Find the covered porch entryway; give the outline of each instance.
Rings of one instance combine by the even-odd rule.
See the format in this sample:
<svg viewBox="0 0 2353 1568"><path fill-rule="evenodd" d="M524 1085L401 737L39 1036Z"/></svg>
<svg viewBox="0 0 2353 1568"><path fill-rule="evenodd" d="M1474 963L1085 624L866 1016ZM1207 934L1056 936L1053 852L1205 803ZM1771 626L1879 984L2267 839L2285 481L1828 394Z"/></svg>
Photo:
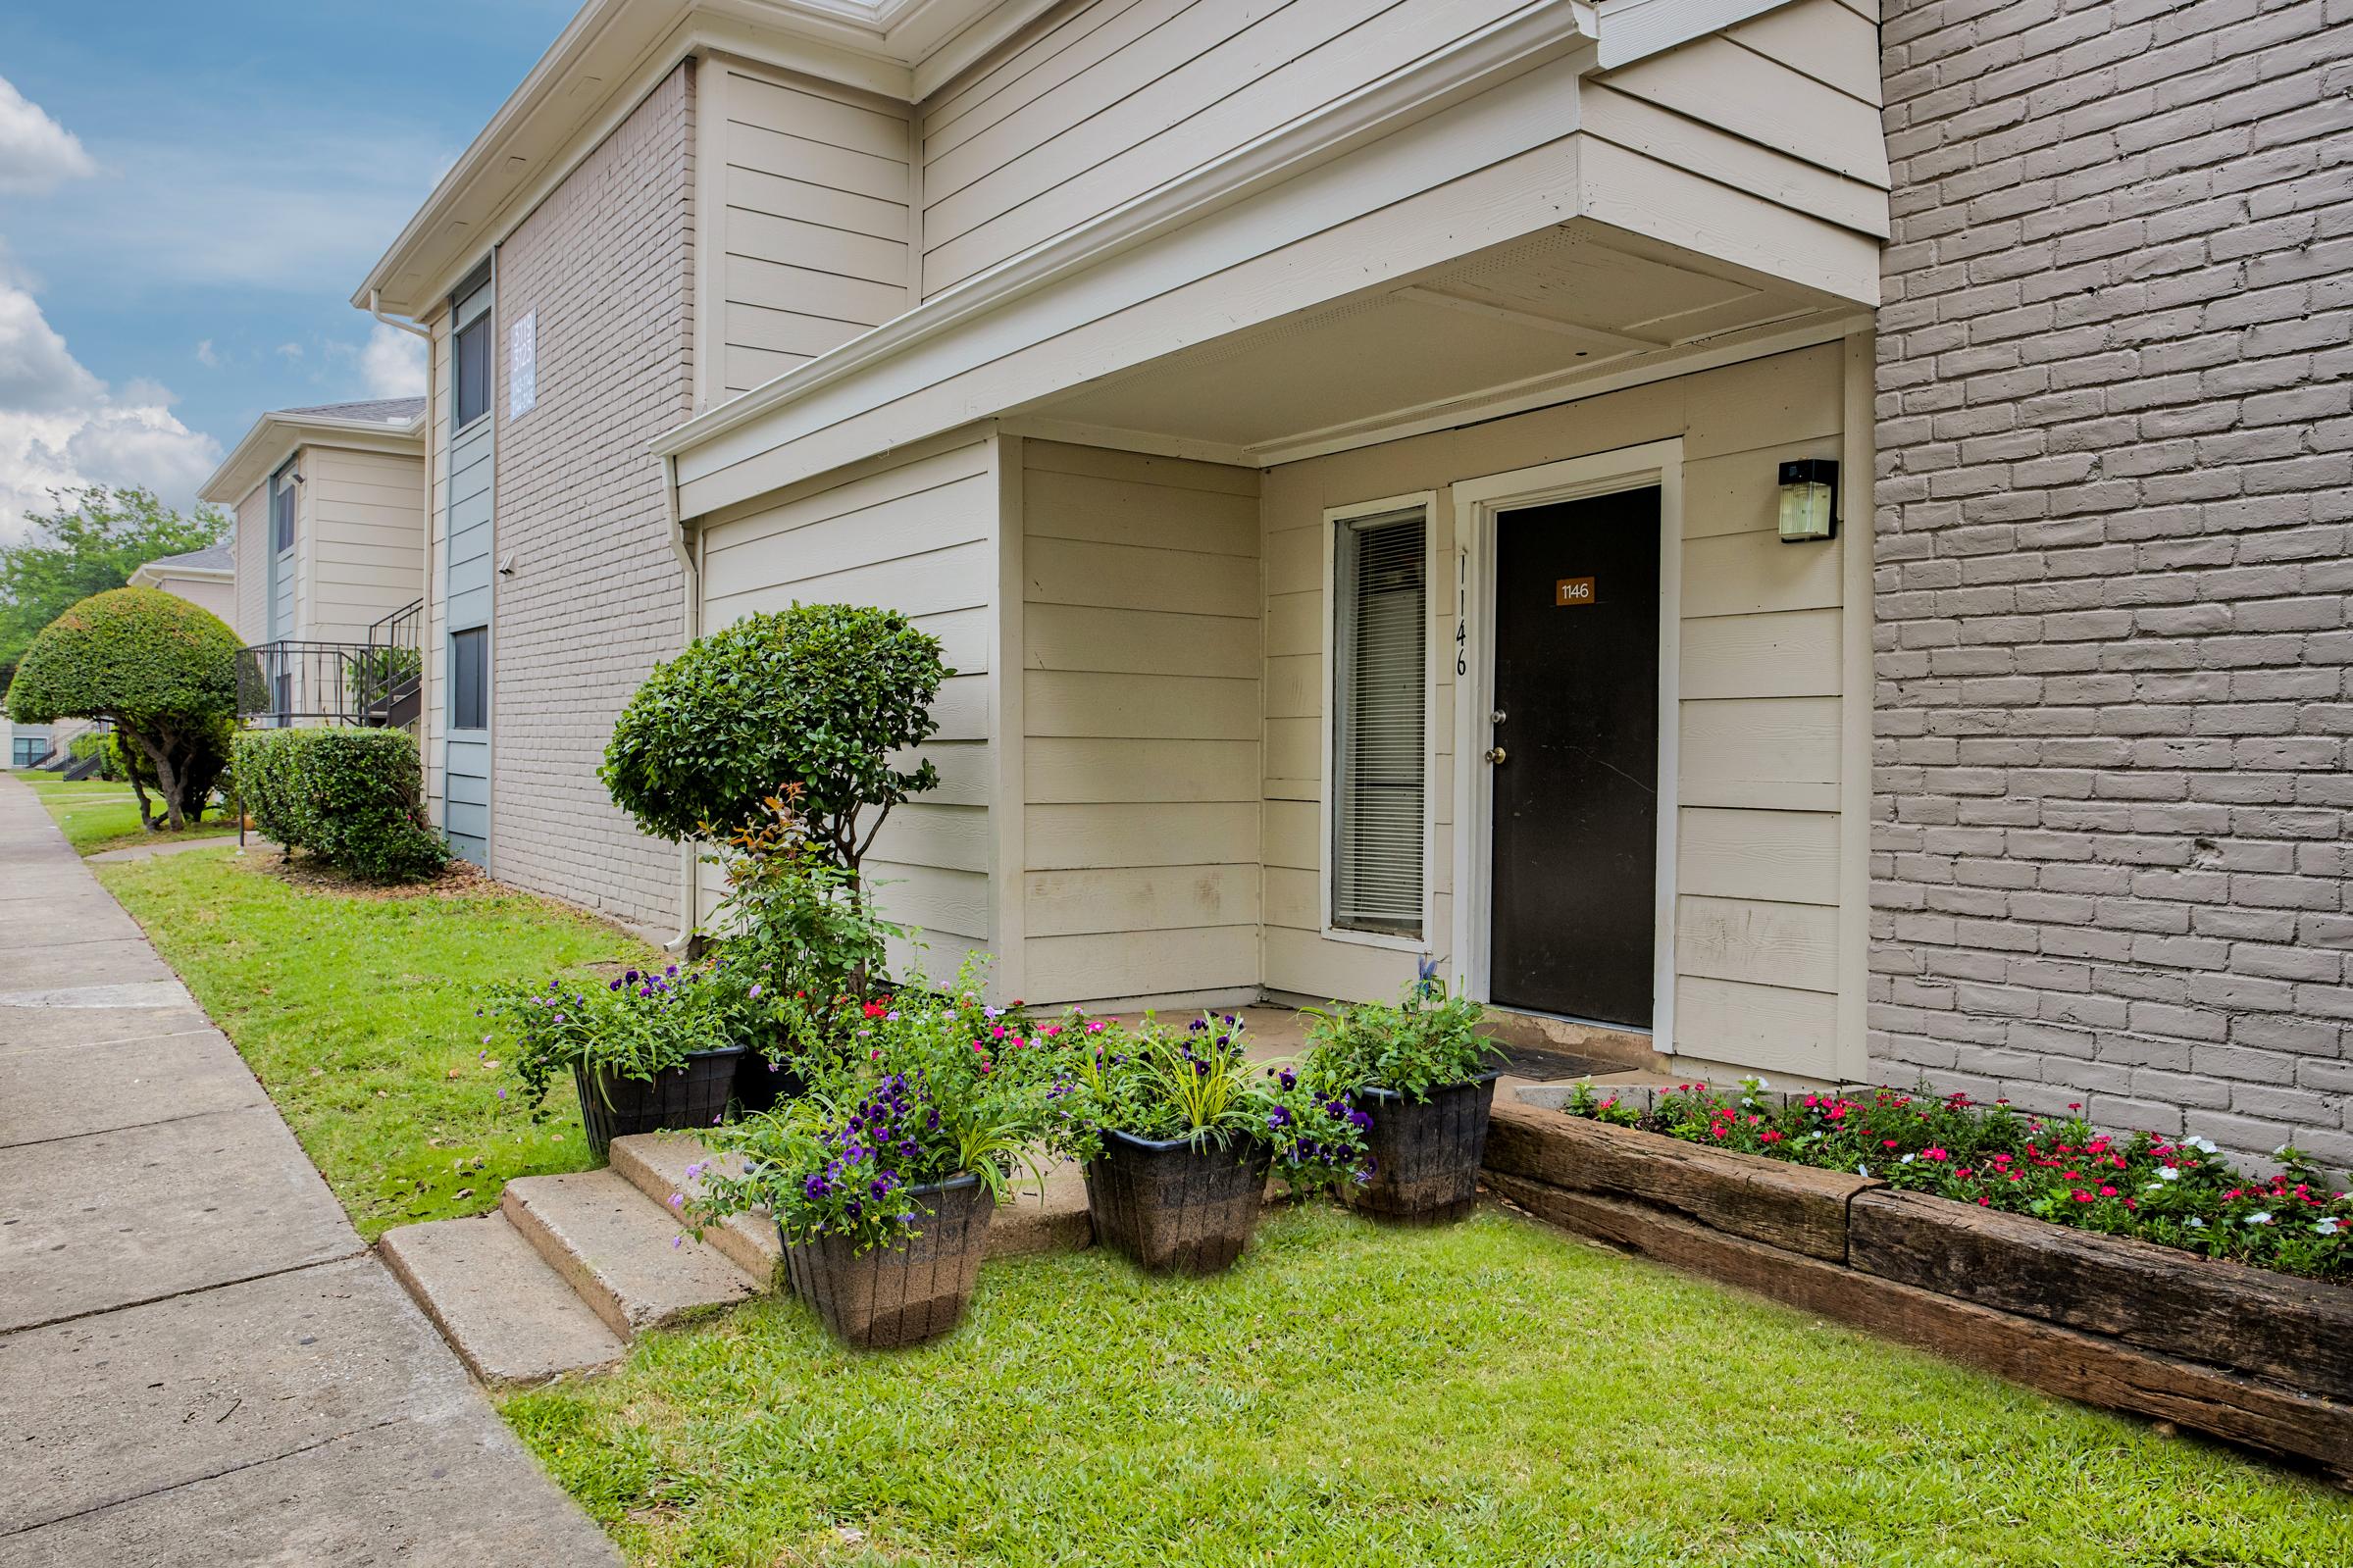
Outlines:
<svg viewBox="0 0 2353 1568"><path fill-rule="evenodd" d="M1426 963L1567 1049L1832 1079L1861 1069L1868 529L1786 544L1777 524L1782 465L1815 461L1868 475L1868 338L1851 303L1579 223L1006 413L995 429L1018 474L1020 604L1021 965L1027 994L1072 1000L1320 999L1394 994Z"/></svg>

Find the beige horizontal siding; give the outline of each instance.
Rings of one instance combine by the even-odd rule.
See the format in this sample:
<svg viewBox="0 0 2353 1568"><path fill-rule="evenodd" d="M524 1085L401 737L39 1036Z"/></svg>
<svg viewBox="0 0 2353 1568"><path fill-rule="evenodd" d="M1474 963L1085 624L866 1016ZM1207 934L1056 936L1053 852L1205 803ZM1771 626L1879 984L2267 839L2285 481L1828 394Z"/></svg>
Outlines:
<svg viewBox="0 0 2353 1568"><path fill-rule="evenodd" d="M882 463L793 498L740 508L704 531L702 627L713 632L748 614L781 610L792 603L847 602L900 610L940 640L952 671L932 710L940 731L923 751L941 772L940 786L892 811L866 863L888 916L920 929L924 964L937 975L951 972L964 952L988 948L993 939L991 804L994 786L989 680L992 667L997 490L989 444L978 441L924 456Z"/></svg>
<svg viewBox="0 0 2353 1568"><path fill-rule="evenodd" d="M716 117L719 167L703 242L717 248L718 329L709 349L717 363L709 400L720 401L779 376L905 310L911 298L912 128L907 108L844 87L717 59L700 79L701 112Z"/></svg>
<svg viewBox="0 0 2353 1568"><path fill-rule="evenodd" d="M1257 985L1259 905L1257 859L1260 755L1255 477L1245 470L1034 440L1021 444L1027 660L1022 676L1026 871L1022 888L1028 997L1058 1003L1246 990Z"/></svg>
<svg viewBox="0 0 2353 1568"><path fill-rule="evenodd" d="M927 296L1162 184L1402 67L1515 9L1512 0L1249 0L1188 4L1172 0L1097 0L972 82L955 84L927 107L923 125L922 289Z"/></svg>

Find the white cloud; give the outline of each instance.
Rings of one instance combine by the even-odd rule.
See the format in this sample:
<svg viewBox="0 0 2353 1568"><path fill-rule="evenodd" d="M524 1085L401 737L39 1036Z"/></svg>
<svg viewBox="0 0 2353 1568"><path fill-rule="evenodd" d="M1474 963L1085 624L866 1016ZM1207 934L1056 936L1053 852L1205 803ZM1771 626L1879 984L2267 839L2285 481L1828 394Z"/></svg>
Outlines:
<svg viewBox="0 0 2353 1568"><path fill-rule="evenodd" d="M222 450L213 438L187 429L171 410L172 393L152 381L133 381L115 392L74 358L22 278L0 264L0 543L22 536L26 511L48 507L51 491L97 483L152 487L169 506L189 506L196 486L218 463Z"/></svg>
<svg viewBox="0 0 2353 1568"><path fill-rule="evenodd" d="M288 341L279 345L276 350L279 355L290 361L297 361L302 358L304 351L302 345L296 342Z"/></svg>
<svg viewBox="0 0 2353 1568"><path fill-rule="evenodd" d="M44 195L66 180L94 175L98 168L77 138L26 98L5 77L0 77L0 195Z"/></svg>
<svg viewBox="0 0 2353 1568"><path fill-rule="evenodd" d="M194 356L198 363L208 369L219 369L224 361L216 350L212 338L201 339L195 346Z"/></svg>
<svg viewBox="0 0 2353 1568"><path fill-rule="evenodd" d="M380 322L374 327L359 356L369 397L378 398L423 396L427 389L426 343L422 338Z"/></svg>

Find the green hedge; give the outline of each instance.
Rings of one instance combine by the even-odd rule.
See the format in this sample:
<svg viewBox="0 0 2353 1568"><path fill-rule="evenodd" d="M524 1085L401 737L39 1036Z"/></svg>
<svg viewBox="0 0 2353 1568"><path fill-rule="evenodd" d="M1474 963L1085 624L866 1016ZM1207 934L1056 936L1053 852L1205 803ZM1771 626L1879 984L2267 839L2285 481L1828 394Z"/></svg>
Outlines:
<svg viewBox="0 0 2353 1568"><path fill-rule="evenodd" d="M446 865L449 851L430 825L422 806L422 777L416 742L406 732L385 729L315 728L253 731L238 735L232 765L240 801L263 835L289 847L302 847L352 876L379 882L414 881L435 875Z"/></svg>
<svg viewBox="0 0 2353 1568"><path fill-rule="evenodd" d="M68 756L76 762L97 757L100 764L97 777L108 782L125 782L127 778L117 742L111 733L86 733L74 737L68 744Z"/></svg>

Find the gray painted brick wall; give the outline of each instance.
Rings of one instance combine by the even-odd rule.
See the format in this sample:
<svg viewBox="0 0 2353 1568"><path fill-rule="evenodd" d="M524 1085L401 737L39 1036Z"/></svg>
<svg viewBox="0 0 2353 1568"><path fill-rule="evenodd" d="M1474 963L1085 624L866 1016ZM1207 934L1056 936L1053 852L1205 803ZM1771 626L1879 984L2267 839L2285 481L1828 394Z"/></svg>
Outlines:
<svg viewBox="0 0 2353 1568"><path fill-rule="evenodd" d="M514 231L498 252L496 550L516 566L495 587L491 873L646 928L674 925L679 905L680 851L639 835L610 801L595 774L615 717L654 664L680 647L684 582L672 549L661 467L647 445L692 413L692 87L691 67L681 66ZM536 312L537 405L517 421L508 417L508 329Z"/></svg>
<svg viewBox="0 0 2353 1568"><path fill-rule="evenodd" d="M2290 1139L2336 1165L2353 1164L2353 902L2348 902L2347 736L2353 733L2353 1L1891 0L1882 32L1894 219L1878 326L1872 1049L1877 1072L2053 1111L2077 1102L2105 1126L2194 1133L2257 1155Z"/></svg>

